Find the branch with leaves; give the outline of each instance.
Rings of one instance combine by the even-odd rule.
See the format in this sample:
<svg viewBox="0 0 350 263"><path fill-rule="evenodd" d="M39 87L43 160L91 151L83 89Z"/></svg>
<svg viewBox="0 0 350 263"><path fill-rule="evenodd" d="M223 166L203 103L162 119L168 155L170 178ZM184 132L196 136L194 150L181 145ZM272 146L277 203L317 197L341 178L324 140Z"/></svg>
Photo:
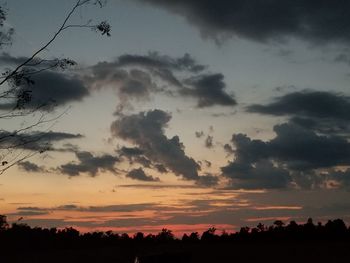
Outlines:
<svg viewBox="0 0 350 263"><path fill-rule="evenodd" d="M60 114L54 118L46 119L46 113L42 110L53 101L47 101L38 105L27 107L32 100L32 88L36 85L32 77L46 71L65 70L77 64L74 60L68 58L58 59L60 58L46 59L40 57L45 50L61 35L67 30L76 28L78 29L87 28L100 33L103 35L110 36L111 27L106 20L96 24L92 24L92 20L88 20L88 22L83 24L71 24L70 20L79 8L88 5L94 5L103 8L107 2L103 0L77 0L75 4L67 14L56 32L50 37L48 41L39 48L30 56L26 58L15 67L6 69L0 76L0 106L12 101L13 102L13 109L0 113L0 121L2 121L0 128L4 126L4 121L14 119L19 117L29 119L29 124L22 126L0 138L0 174L4 173L8 169L18 163L37 154L43 152L44 147L36 151L24 151L23 143L28 144L33 141L20 141L25 138L24 134L31 132L34 128L38 128L44 124L51 123L64 114ZM12 44L12 37L14 33L14 29L5 29L5 23L7 14L3 7L0 6L0 48ZM40 118L36 121L33 120L38 113ZM40 141L40 138L34 139Z"/></svg>

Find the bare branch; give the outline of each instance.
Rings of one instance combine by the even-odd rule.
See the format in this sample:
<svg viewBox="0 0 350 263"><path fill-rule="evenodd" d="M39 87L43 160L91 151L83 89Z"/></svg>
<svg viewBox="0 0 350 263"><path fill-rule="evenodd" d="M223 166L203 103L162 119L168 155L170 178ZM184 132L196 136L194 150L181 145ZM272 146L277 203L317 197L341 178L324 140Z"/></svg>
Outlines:
<svg viewBox="0 0 350 263"><path fill-rule="evenodd" d="M27 65L39 54L54 42L57 37L65 30L72 27L85 27L92 28L92 26L84 25L79 26L77 25L67 25L67 23L78 7L82 6L90 2L92 0L78 0L66 17L57 32L53 35L51 39L39 49L30 57L18 66L2 80L0 82L0 86L13 77L14 77L21 68ZM109 35L110 27L107 23L108 22L102 22L101 24L96 26L98 30L102 32L102 34L106 34ZM95 4L100 2L101 1L96 1ZM107 33L106 29L107 27L108 31ZM103 25L103 27L100 26Z"/></svg>

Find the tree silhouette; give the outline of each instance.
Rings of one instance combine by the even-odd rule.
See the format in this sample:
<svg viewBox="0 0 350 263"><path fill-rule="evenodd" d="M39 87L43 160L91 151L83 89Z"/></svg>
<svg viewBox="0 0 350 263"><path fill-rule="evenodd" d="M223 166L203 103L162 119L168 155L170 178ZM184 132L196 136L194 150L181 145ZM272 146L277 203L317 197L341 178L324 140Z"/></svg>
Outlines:
<svg viewBox="0 0 350 263"><path fill-rule="evenodd" d="M22 58L18 65L12 68L8 68L0 75L0 105L13 105L10 110L2 110L0 117L1 127L6 127L8 120L12 121L15 119L21 120L26 119L28 124L17 128L11 131L7 131L1 130L0 139L0 174L4 173L9 168L26 159L31 157L36 154L48 150L48 142L40 144L42 138L38 136L34 138L30 135L34 128L45 125L50 126L55 120L63 115L62 113L55 117L51 118L47 118L47 108L55 106L54 100L50 100L38 103L29 107L27 106L33 102L32 93L35 83L33 77L46 71L65 70L77 64L75 61L69 58L62 58L46 59L41 57L44 51L61 35L67 30L75 28L79 29L84 28L90 29L105 35L110 36L111 27L106 20L96 24L92 24L92 20L88 20L85 24L73 24L69 22L78 9L87 5L96 5L100 7L104 7L105 1L101 0L76 0L75 4L66 16L55 34L52 35L47 42L36 50L31 56ZM6 28L4 23L7 18L7 13L0 4L0 49L10 45L12 42L13 28ZM41 146L34 149L25 150L25 146L34 142Z"/></svg>
<svg viewBox="0 0 350 263"><path fill-rule="evenodd" d="M0 216L0 262L48 262L48 256L52 256L50 262L134 262L136 255L140 263L149 262L193 262L190 258L197 258L195 262L213 262L213 258L205 258L212 253L216 257L231 258L234 248L238 254L242 249L242 258L233 257L238 261L245 260L252 263L255 255L266 260L277 257L278 261L272 260L268 262L280 262L281 258L291 251L298 252L298 258L289 258L289 256L282 258L287 262L303 261L307 258L317 257L317 262L347 262L349 256L350 232L342 219L329 220L325 225L319 223L316 227L310 218L305 224L297 224L294 220L287 224L281 224L264 227L260 224L255 228L242 227L240 231L233 233L222 232L221 235L215 235L216 229L213 227L203 232L200 240L197 232L184 235L181 241L175 238L172 231L164 228L156 235L150 234L146 236L141 231L131 236L125 233L120 235L111 231L82 233L72 227L61 229L52 228L48 229L37 227L33 228L23 223L15 223L9 226L5 216ZM59 255L60 250L65 257L55 261L55 255ZM27 259L28 254L34 254L35 260L31 261ZM77 257L69 258L68 252L76 253ZM115 258L121 254L126 255L122 261ZM316 256L321 253L329 253L329 257ZM19 255L19 261L12 260L15 254ZM95 253L99 254L96 260L91 257ZM2 255L8 255L7 260L2 260ZM103 254L111 248L109 256ZM217 262L231 261L217 259ZM223 254L215 254L215 250Z"/></svg>
<svg viewBox="0 0 350 263"><path fill-rule="evenodd" d="M6 216L2 215L0 215L0 231L6 230L9 226L7 222L7 220Z"/></svg>
<svg viewBox="0 0 350 263"><path fill-rule="evenodd" d="M165 241L172 241L174 239L174 235L171 230L169 230L165 228L163 228L161 232L160 231L156 237L157 240L160 241L164 242Z"/></svg>

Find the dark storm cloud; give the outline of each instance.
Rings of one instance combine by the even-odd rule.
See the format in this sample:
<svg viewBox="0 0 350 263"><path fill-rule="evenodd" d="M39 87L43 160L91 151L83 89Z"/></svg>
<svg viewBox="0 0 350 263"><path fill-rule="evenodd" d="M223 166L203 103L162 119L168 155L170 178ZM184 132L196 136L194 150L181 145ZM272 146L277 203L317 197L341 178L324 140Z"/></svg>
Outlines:
<svg viewBox="0 0 350 263"><path fill-rule="evenodd" d="M334 118L301 117L292 117L291 119L290 117L290 122L308 129L325 134L334 134L336 135L348 137L350 134L350 122L342 119Z"/></svg>
<svg viewBox="0 0 350 263"><path fill-rule="evenodd" d="M138 98L148 98L149 94L152 89L156 89L155 84L152 83L152 80L150 75L143 71L134 69L127 73L128 75L124 78L119 90L120 93L123 97L128 96Z"/></svg>
<svg viewBox="0 0 350 263"><path fill-rule="evenodd" d="M131 163L135 162L140 164L144 167L147 168L151 168L152 164L152 163L147 157L143 156L137 156L131 159Z"/></svg>
<svg viewBox="0 0 350 263"><path fill-rule="evenodd" d="M261 142L254 140L251 146L257 147L254 158L259 155L262 157L267 154L286 162L291 169L301 170L326 167L330 167L338 165L346 165L350 164L350 143L345 139L341 137L330 135L329 136L319 135L313 131L309 130L297 125L289 123L274 126L276 137L270 141L264 144Z"/></svg>
<svg viewBox="0 0 350 263"><path fill-rule="evenodd" d="M161 69L161 68L170 70L185 71L196 73L200 72L206 69L206 66L198 64L193 57L186 53L183 57L177 58L173 58L169 56L160 55L156 52L151 52L148 56L132 55L128 54L120 56L117 62L116 62L118 66L135 66L139 65L149 67L156 69Z"/></svg>
<svg viewBox="0 0 350 263"><path fill-rule="evenodd" d="M130 165L136 163L140 164L146 168L152 168L156 170L161 173L165 173L168 171L167 170L164 165L156 163L152 163L152 161L144 155L144 151L137 147L125 147L124 145L121 149L117 150L117 154L118 153L120 158L128 160Z"/></svg>
<svg viewBox="0 0 350 263"><path fill-rule="evenodd" d="M154 111L143 112L136 114L122 117L111 125L112 135L119 138L126 140L134 144L143 151L145 156L153 162L164 165L167 168L173 171L176 175L181 176L185 179L190 180L197 180L200 167L194 160L185 154L183 145L180 141L178 136L169 139L164 135L164 130L171 118L171 115L161 110L152 110Z"/></svg>
<svg viewBox="0 0 350 263"><path fill-rule="evenodd" d="M328 171L326 175L330 180L334 180L336 182L334 183L339 183L343 186L348 189L350 188L350 168L347 169L343 171L333 169L333 170Z"/></svg>
<svg viewBox="0 0 350 263"><path fill-rule="evenodd" d="M206 67L197 63L189 54L186 54L182 57L178 58L174 58L167 56L162 56L155 52L151 52L147 55L136 55L126 54L119 57L113 62L101 62L91 67L92 76L88 77L88 80L101 80L108 83L119 83L123 81L125 92L129 92L129 86L124 84L124 82L135 79L138 80L143 79L146 84L143 90L139 89L144 96L145 92L146 87L149 92L157 87L153 84L151 86L151 76L157 76L162 80L175 86L182 86L181 82L175 75L176 72L187 72L195 74L204 70ZM140 68L148 71L141 71ZM127 69L131 69L130 73Z"/></svg>
<svg viewBox="0 0 350 263"><path fill-rule="evenodd" d="M18 163L19 168L27 172L31 172L36 173L45 172L46 170L45 168L34 163L28 161L25 161Z"/></svg>
<svg viewBox="0 0 350 263"><path fill-rule="evenodd" d="M242 134L233 135L232 140L234 147L235 159L226 166L221 168L223 175L231 179L235 187L252 188L285 188L293 182L301 187L321 185L326 178L321 178L315 171L318 169L331 169L337 166L346 166L350 165L350 143L345 139L339 136L330 135L328 136L318 134L313 131L297 125L293 123L287 123L274 126L276 137L269 141L253 140Z"/></svg>
<svg viewBox="0 0 350 263"><path fill-rule="evenodd" d="M135 180L144 181L153 182L160 181L160 179L159 178L147 175L146 174L142 168L137 168L139 169L134 169L127 173L126 176L127 177Z"/></svg>
<svg viewBox="0 0 350 263"><path fill-rule="evenodd" d="M190 96L198 98L198 107L207 107L215 105L229 106L233 106L237 104L235 100L233 95L230 95L225 92L226 85L224 81L224 76L221 74L208 74L204 75L200 75L190 79L186 80L185 83L190 85L193 88L182 88L181 93L185 96Z"/></svg>
<svg viewBox="0 0 350 263"><path fill-rule="evenodd" d="M85 81L94 89L98 89L104 86L109 86L115 89L122 100L121 102L125 104L131 99L149 99L152 94L159 93L172 96L183 97L191 97L198 100L197 107L208 107L216 105L227 106L235 106L236 102L233 94L230 95L225 92L226 86L223 74L204 73L206 66L197 63L189 54L185 54L183 57L175 58L160 55L154 52L152 52L147 55L132 55L128 54L120 56L113 62L102 62L95 65L90 68L90 74L85 77Z"/></svg>
<svg viewBox="0 0 350 263"><path fill-rule="evenodd" d="M290 176L288 171L282 168L276 167L269 161L258 161L253 165L249 163L239 162L235 161L230 163L226 166L222 168L223 175L231 179L232 181L232 187L236 189L266 189L283 188L287 188L291 180Z"/></svg>
<svg viewBox="0 0 350 263"><path fill-rule="evenodd" d="M38 74L31 76L31 80L33 80L35 84L27 84L23 83L16 91L20 94L21 92L30 90L31 100L25 104L25 108L33 108L35 109L39 107L43 110L49 111L52 110L53 106L61 106L76 101L81 101L85 97L89 95L89 91L84 85L82 81L77 77L62 73L50 71L45 71ZM0 109L6 110L13 109L16 105L16 101L12 101L10 100L0 104Z"/></svg>
<svg viewBox="0 0 350 263"><path fill-rule="evenodd" d="M299 116L297 115L321 118L337 118L350 121L350 97L340 94L330 92L314 91L303 91L301 92L293 92L277 98L272 103L265 105L252 105L248 107L248 111L257 113L274 115L279 116L288 115Z"/></svg>
<svg viewBox="0 0 350 263"><path fill-rule="evenodd" d="M76 156L80 163L71 162L60 166L58 169L61 173L66 174L70 176L78 176L82 173L86 173L92 176L96 176L99 171L109 171L116 175L117 172L114 166L119 161L118 157L106 154L101 156L95 156L89 152L84 151L80 151L75 153Z"/></svg>
<svg viewBox="0 0 350 263"><path fill-rule="evenodd" d="M128 157L142 155L143 153L143 152L140 148L134 147L123 147L117 152L119 152L121 156L126 156Z"/></svg>
<svg viewBox="0 0 350 263"><path fill-rule="evenodd" d="M217 185L219 181L219 178L210 174L205 174L207 175L203 175L199 176L198 180L196 181L196 185L204 187L211 187Z"/></svg>
<svg viewBox="0 0 350 263"><path fill-rule="evenodd" d="M51 131L47 132L36 131L25 133L21 133L5 131L0 131L0 149L9 149L15 148L20 149L24 149L36 151L45 150L55 150L52 144L56 142L73 139L79 139L84 137L80 134L75 134L60 132L55 132Z"/></svg>
<svg viewBox="0 0 350 263"><path fill-rule="evenodd" d="M225 144L223 147L225 152L229 155L232 155L234 152L233 147L229 144Z"/></svg>
<svg viewBox="0 0 350 263"><path fill-rule="evenodd" d="M263 0L253 0L249 1L241 0L224 0L220 1L202 0L182 0L174 1L152 0L136 0L138 1L152 4L163 8L173 13L183 16L192 24L198 27L204 36L213 38L219 40L234 36L251 39L255 41L264 42L272 40L280 41L290 38L297 38L314 43L349 42L350 38L350 3L346 1L288 0L286 1L274 0L267 1Z"/></svg>
<svg viewBox="0 0 350 263"><path fill-rule="evenodd" d="M167 173L168 171L164 165L160 164L155 164L154 167L158 172L163 173Z"/></svg>
<svg viewBox="0 0 350 263"><path fill-rule="evenodd" d="M277 116L287 116L291 117L291 121L306 128L315 130L326 133L343 133L350 132L350 97L342 94L318 91L304 91L300 92L293 92L280 97L275 98L274 101L268 104L264 105L257 104L247 107L247 111L261 114L265 114Z"/></svg>

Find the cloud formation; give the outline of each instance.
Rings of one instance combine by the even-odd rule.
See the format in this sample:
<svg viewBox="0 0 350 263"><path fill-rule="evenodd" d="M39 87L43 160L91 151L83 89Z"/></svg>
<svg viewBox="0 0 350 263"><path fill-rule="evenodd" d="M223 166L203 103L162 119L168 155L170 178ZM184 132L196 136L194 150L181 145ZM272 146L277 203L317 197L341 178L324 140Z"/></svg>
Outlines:
<svg viewBox="0 0 350 263"><path fill-rule="evenodd" d="M15 90L18 95L28 90L31 98L30 101L25 103L24 107L28 109L35 109L39 107L42 110L49 111L53 110L53 106L59 106L66 105L71 102L80 101L85 97L89 95L89 90L83 83L81 79L76 76L73 76L66 73L51 71L47 70L35 75L30 76L30 78L34 83L23 83ZM17 106L17 99L9 99L0 104L0 110L10 110Z"/></svg>
<svg viewBox="0 0 350 263"><path fill-rule="evenodd" d="M126 54L119 57L114 62L102 62L90 67L89 73L84 77L86 83L90 85L92 89L99 89L106 86L114 88L123 104L133 99L140 100L149 100L152 94L159 93L172 96L183 97L188 97L196 99L198 107L208 107L216 105L225 106L234 106L237 104L233 94L226 93L226 86L223 74L216 74L205 72L206 66L197 63L197 61L188 54L178 58L161 55L155 52L151 52L147 55L134 55Z"/></svg>
<svg viewBox="0 0 350 263"><path fill-rule="evenodd" d="M254 104L248 107L248 111L279 116L288 115L303 115L318 118L337 118L345 120L350 120L349 112L350 110L350 97L340 94L330 92L316 91L303 91L299 92L293 92L280 97L275 98L272 103L265 105Z"/></svg>
<svg viewBox="0 0 350 263"><path fill-rule="evenodd" d="M350 97L345 95L331 92L315 91L302 91L300 92L293 92L280 97L275 98L273 102L265 105L257 104L248 106L247 110L251 112L276 116L289 116L292 122L304 127L310 129L327 134L330 133L350 133Z"/></svg>
<svg viewBox="0 0 350 263"><path fill-rule="evenodd" d="M157 182L161 180L157 177L155 177L147 175L146 174L142 168L137 168L139 169L134 169L130 171L126 174L126 177L129 178L136 180L142 181L153 182Z"/></svg>
<svg viewBox="0 0 350 263"><path fill-rule="evenodd" d="M304 0L286 1L272 0L268 1L260 0L253 0L248 2L243 0L226 0L218 2L207 0L182 0L174 1L152 0L138 0L136 1L147 3L161 7L173 13L183 16L192 24L198 27L203 36L213 38L219 41L229 37L235 36L249 39L260 42L273 41L279 41L291 38L298 38L313 43L332 43L339 42L348 43L350 40L350 3L346 1L324 1Z"/></svg>
<svg viewBox="0 0 350 263"><path fill-rule="evenodd" d="M208 107L216 105L229 106L233 106L237 104L236 100L235 100L233 95L230 95L225 92L226 85L224 81L224 76L221 74L204 74L206 75L201 75L185 80L185 83L190 85L192 88L185 88L187 87L182 88L180 92L185 96L188 96L198 98L198 107L202 108L204 107Z"/></svg>
<svg viewBox="0 0 350 263"><path fill-rule="evenodd" d="M155 163L160 164L174 172L177 176L181 176L185 179L190 180L197 180L200 167L195 160L185 154L183 145L177 135L170 139L169 139L164 135L164 130L171 118L171 115L161 110L152 110L154 111L143 112L136 114L122 117L116 121L111 126L111 131L113 136L130 142L136 145L148 159Z"/></svg>
<svg viewBox="0 0 350 263"><path fill-rule="evenodd" d="M205 147L209 148L213 148L214 144L213 146L213 136L208 135L206 139L205 140Z"/></svg>
<svg viewBox="0 0 350 263"><path fill-rule="evenodd" d="M77 160L78 158L79 163L72 162L62 165L58 169L61 173L66 174L70 176L78 176L82 173L86 173L93 177L96 176L99 171L109 171L116 175L117 171L115 168L115 164L119 161L118 157L106 154L99 156L95 156L91 153L86 151L79 151L75 153Z"/></svg>
<svg viewBox="0 0 350 263"><path fill-rule="evenodd" d="M232 140L235 157L233 161L221 169L224 176L231 179L234 187L251 188L284 188L294 184L300 187L305 187L318 186L322 185L327 178L320 176L319 169L332 169L338 166L346 166L350 165L350 144L347 139L334 135L320 135L311 130L293 123L286 123L273 126L276 137L268 141L254 140L243 134L237 134L233 135Z"/></svg>
<svg viewBox="0 0 350 263"><path fill-rule="evenodd" d="M40 166L34 163L28 161L25 161L18 163L18 166L24 171L33 173L37 173L46 172L46 169L42 166Z"/></svg>
<svg viewBox="0 0 350 263"><path fill-rule="evenodd" d="M83 138L83 135L79 134L74 134L62 132L56 132L50 131L48 132L36 131L21 133L16 131L12 132L2 130L0 133L0 149L12 149L14 148L19 149L23 149L35 151L50 150L55 150L53 143L66 140Z"/></svg>

